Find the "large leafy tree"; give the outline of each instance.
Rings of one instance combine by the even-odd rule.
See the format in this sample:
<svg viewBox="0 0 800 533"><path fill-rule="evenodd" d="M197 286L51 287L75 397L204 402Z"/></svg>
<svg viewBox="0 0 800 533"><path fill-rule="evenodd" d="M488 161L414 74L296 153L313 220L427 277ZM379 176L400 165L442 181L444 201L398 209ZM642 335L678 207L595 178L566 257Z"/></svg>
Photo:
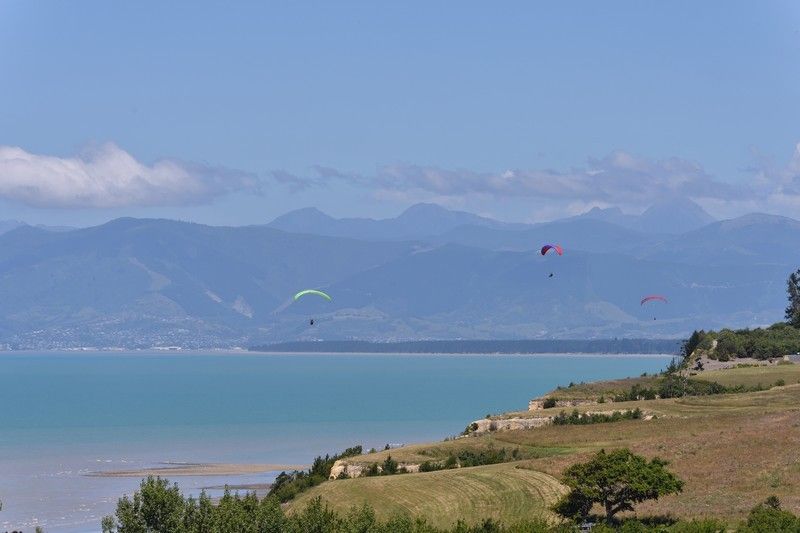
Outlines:
<svg viewBox="0 0 800 533"><path fill-rule="evenodd" d="M800 269L799 269L790 275L787 281L787 292L789 304L788 305L785 312L785 317L792 326L800 328Z"/></svg>
<svg viewBox="0 0 800 533"><path fill-rule="evenodd" d="M564 472L563 482L571 489L554 507L555 512L569 518L586 518L595 503L603 507L607 522L611 523L616 513L634 510L634 504L666 495L681 492L684 483L665 468L667 463L657 457L649 461L645 458L634 454L629 449L620 449L608 453L602 450L587 462L573 465Z"/></svg>

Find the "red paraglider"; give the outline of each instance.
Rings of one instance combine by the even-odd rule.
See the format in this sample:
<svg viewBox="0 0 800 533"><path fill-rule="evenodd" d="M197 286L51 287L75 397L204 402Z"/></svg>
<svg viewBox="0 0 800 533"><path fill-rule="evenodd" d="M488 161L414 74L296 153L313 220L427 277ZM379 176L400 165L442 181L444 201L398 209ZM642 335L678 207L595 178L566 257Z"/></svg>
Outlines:
<svg viewBox="0 0 800 533"><path fill-rule="evenodd" d="M665 303L669 302L665 299L667 298L661 295L649 295L647 296L646 296L641 300L640 305L643 305L648 302L656 300L665 302Z"/></svg>
<svg viewBox="0 0 800 533"><path fill-rule="evenodd" d="M545 244L541 249L541 255L545 255L548 251L553 250L560 256L563 255L563 251L562 247L558 244L552 245L554 244Z"/></svg>

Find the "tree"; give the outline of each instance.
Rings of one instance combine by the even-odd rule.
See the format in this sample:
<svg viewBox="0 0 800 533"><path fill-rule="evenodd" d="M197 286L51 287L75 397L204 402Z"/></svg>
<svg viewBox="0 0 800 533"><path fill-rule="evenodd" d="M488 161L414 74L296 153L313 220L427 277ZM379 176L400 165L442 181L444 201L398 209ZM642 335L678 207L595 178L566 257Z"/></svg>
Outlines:
<svg viewBox="0 0 800 533"><path fill-rule="evenodd" d="M629 449L621 449L607 453L603 449L587 462L575 464L565 470L563 482L572 490L553 507L556 512L568 518L585 518L596 502L603 507L607 523L612 523L615 515L623 511L632 511L634 504L666 495L681 492L684 482L665 468L668 463L658 458L649 461L645 458L634 454Z"/></svg>
<svg viewBox="0 0 800 533"><path fill-rule="evenodd" d="M295 520L297 526L297 530L306 533L329 533L336 530L339 520L336 514L328 506L322 502L321 497L317 496L307 504L303 511L296 515Z"/></svg>
<svg viewBox="0 0 800 533"><path fill-rule="evenodd" d="M170 486L168 480L157 477L149 476L140 484L140 490L135 492L132 499L125 496L118 501L116 513L116 521L111 517L106 517L101 521L104 531L117 531L121 533L172 533L184 530L184 500L176 484Z"/></svg>
<svg viewBox="0 0 800 533"><path fill-rule="evenodd" d="M681 354L683 357L684 361L687 361L688 359L700 345L703 340L705 336L705 331L701 330L695 330L689 338L683 341L681 348Z"/></svg>
<svg viewBox="0 0 800 533"><path fill-rule="evenodd" d="M787 294L789 303L785 312L785 317L792 326L800 328L800 269L799 269L790 275L787 281Z"/></svg>

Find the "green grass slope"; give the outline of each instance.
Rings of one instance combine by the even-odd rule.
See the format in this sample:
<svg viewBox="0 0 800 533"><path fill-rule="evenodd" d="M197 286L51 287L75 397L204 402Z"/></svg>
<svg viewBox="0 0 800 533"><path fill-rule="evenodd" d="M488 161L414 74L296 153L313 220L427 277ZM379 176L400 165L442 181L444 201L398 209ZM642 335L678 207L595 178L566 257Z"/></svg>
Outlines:
<svg viewBox="0 0 800 533"><path fill-rule="evenodd" d="M518 462L415 474L358 478L325 483L303 494L290 504L290 509L301 509L312 499L320 495L333 509L341 511L366 503L374 507L380 517L385 518L400 512L427 518L430 523L443 527L452 525L457 517L471 523L490 517L509 523L524 519L550 516L548 508L566 490L555 478L547 474L525 468Z"/></svg>

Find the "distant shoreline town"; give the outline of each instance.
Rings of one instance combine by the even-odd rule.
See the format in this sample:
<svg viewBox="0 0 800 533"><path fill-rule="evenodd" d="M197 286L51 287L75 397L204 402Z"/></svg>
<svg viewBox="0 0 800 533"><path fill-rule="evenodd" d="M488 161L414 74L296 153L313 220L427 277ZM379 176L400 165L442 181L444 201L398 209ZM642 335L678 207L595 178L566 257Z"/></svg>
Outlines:
<svg viewBox="0 0 800 533"><path fill-rule="evenodd" d="M530 340L439 340L384 342L358 341L304 341L286 342L255 346L249 351L272 353L381 353L426 354L676 354L680 352L682 340L674 339L591 339L587 340L569 339L554 340L542 339Z"/></svg>

